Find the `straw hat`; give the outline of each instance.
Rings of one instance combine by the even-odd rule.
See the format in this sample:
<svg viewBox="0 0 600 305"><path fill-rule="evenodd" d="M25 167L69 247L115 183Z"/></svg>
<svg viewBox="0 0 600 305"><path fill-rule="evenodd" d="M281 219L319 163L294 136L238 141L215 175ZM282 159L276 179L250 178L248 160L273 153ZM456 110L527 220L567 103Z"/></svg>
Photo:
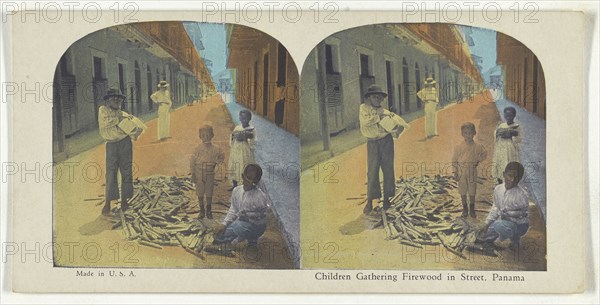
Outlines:
<svg viewBox="0 0 600 305"><path fill-rule="evenodd" d="M126 99L126 96L121 93L120 89L114 88L110 88L104 96L103 99L105 101L112 97L119 97L124 100Z"/></svg>
<svg viewBox="0 0 600 305"><path fill-rule="evenodd" d="M381 94L385 96L383 97L387 97L388 94L384 91L383 91L381 87L377 85L371 85L367 90L367 91L364 96L367 98L371 95L376 94Z"/></svg>
<svg viewBox="0 0 600 305"><path fill-rule="evenodd" d="M428 77L425 81L425 85L435 85L436 83L436 82L432 77Z"/></svg>

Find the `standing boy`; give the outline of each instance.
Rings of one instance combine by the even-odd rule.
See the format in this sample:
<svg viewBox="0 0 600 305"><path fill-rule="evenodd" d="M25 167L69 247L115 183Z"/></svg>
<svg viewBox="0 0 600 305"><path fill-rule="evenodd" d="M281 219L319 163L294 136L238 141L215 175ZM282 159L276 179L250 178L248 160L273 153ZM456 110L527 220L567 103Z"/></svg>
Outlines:
<svg viewBox="0 0 600 305"><path fill-rule="evenodd" d="M482 232L485 237L484 242L487 246L491 246L495 242L501 242L505 240L510 240L509 248L514 249L518 247L521 237L525 235L529 228L529 222L528 211L529 207L528 192L519 185L524 173L524 167L518 162L509 162L503 173L504 183L496 186L494 190L494 202L489 214Z"/></svg>
<svg viewBox="0 0 600 305"><path fill-rule="evenodd" d="M206 124L199 128L199 134L202 144L198 145L193 154L190 161L190 168L192 175L192 180L195 184L200 208L198 218L202 220L205 216L209 219L212 219L212 197L214 188L215 174L215 167L224 161L224 154L220 148L212 144L212 139L214 135L212 126ZM206 195L206 211L204 207L204 198Z"/></svg>
<svg viewBox="0 0 600 305"><path fill-rule="evenodd" d="M475 199L477 183L477 167L479 163L486 159L487 155L486 149L480 143L476 143L473 139L476 133L475 124L468 122L461 125L461 133L465 141L455 148L453 158L453 164L455 171L455 177L458 181L458 189L461 199L463 208L462 217L467 217L469 214L467 207L467 194L469 195L470 209L470 216L476 218L475 207Z"/></svg>

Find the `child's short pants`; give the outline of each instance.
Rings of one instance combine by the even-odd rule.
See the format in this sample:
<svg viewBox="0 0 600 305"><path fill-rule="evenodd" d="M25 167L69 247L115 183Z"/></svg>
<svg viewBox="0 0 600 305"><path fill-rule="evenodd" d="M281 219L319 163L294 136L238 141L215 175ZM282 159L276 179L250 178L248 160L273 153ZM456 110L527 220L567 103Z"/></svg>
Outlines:
<svg viewBox="0 0 600 305"><path fill-rule="evenodd" d="M476 192L477 184L477 176L476 167L465 166L467 167L461 167L460 174L458 184L458 191L460 195L466 195L475 196Z"/></svg>
<svg viewBox="0 0 600 305"><path fill-rule="evenodd" d="M196 178L196 190L197 196L202 198L205 194L207 198L208 197L212 197L214 188L215 177L214 173L212 174L205 174L201 176Z"/></svg>

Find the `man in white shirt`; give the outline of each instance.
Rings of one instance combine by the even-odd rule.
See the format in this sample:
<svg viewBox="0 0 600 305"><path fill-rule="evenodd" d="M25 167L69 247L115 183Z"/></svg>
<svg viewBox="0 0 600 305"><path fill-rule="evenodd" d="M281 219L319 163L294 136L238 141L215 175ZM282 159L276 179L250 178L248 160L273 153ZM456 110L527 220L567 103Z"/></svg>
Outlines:
<svg viewBox="0 0 600 305"><path fill-rule="evenodd" d="M373 210L372 200L381 198L381 190L379 176L380 168L383 173L383 210L389 208L390 204L390 198L394 197L395 187L394 162L394 143L391 133L385 130L381 124L383 118L396 116L381 106L382 101L387 97L387 93L383 91L380 86L371 85L365 94L365 102L360 105L359 112L360 131L362 135L368 139L367 144L367 157L368 169L367 173L368 179L367 202L363 210L363 214L368 214ZM408 128L408 124L400 119L402 128Z"/></svg>
<svg viewBox="0 0 600 305"><path fill-rule="evenodd" d="M235 187L232 192L231 199L231 205L227 214L222 223L218 225L214 228L214 239L213 244L204 248L205 252L227 254L231 254L230 243L237 239L239 241L248 240L248 247L257 247L258 240L264 233L266 229L267 219L267 213L270 208L270 200L264 189L258 186L262 176L262 170L260 166L256 164L249 164L245 167L242 177L242 185Z"/></svg>
<svg viewBox="0 0 600 305"><path fill-rule="evenodd" d="M132 118L131 115L121 110L122 104L127 98L117 89L110 89L104 97L105 105L99 107L98 116L99 132L101 136L106 142L106 164L105 203L101 214L106 216L110 214L110 201L119 199L119 193L117 177L119 171L121 175L121 209L125 211L128 207L128 200L132 197L133 193L132 160L132 144L130 136L119 127L119 123L124 119ZM136 138L142 130L137 128L133 132L133 136Z"/></svg>

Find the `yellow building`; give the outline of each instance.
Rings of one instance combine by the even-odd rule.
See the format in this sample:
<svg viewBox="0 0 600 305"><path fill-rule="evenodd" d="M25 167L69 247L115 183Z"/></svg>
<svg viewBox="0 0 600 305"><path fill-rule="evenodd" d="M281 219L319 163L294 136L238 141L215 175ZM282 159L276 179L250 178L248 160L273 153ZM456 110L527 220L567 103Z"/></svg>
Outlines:
<svg viewBox="0 0 600 305"><path fill-rule="evenodd" d="M543 119L547 118L546 117L545 105L546 101L546 94L544 73L541 64L534 53L519 41L507 35L501 33L497 33L497 64L501 65L503 78L502 80L504 97L519 105Z"/></svg>
<svg viewBox="0 0 600 305"><path fill-rule="evenodd" d="M229 52L227 64L232 71L232 81L237 102L243 105L255 113L264 117L278 126L296 135L299 135L299 76L295 63L285 47L274 38L260 31L248 27L237 25L227 25L227 41Z"/></svg>
<svg viewBox="0 0 600 305"><path fill-rule="evenodd" d="M406 118L413 118L423 114L423 103L416 95L427 77L432 77L436 80L440 96L440 106L459 100L464 88L479 88L482 80L473 62L468 46L456 25L444 24L377 24L353 28L332 34L319 44L309 55L302 70L301 115L301 140L303 144L323 141L323 148L327 150L328 137L335 137L349 131L359 129L359 108L367 88L373 84L379 85L389 94L384 107ZM318 109L324 103L324 109Z"/></svg>
<svg viewBox="0 0 600 305"><path fill-rule="evenodd" d="M205 91L214 90L214 85L206 67L181 22L148 22L109 27L87 35L71 45L57 63L54 80L53 113L53 136L55 160L61 160L98 144L96 140L85 141L85 145L69 150L72 145L66 145L77 135L96 130L98 110L103 103L103 96L109 88L118 88L127 96L127 100L123 106L124 110L142 118L151 118L157 111L149 96L157 90L158 81L165 80L169 82L174 107L185 105L196 99L200 99Z"/></svg>

